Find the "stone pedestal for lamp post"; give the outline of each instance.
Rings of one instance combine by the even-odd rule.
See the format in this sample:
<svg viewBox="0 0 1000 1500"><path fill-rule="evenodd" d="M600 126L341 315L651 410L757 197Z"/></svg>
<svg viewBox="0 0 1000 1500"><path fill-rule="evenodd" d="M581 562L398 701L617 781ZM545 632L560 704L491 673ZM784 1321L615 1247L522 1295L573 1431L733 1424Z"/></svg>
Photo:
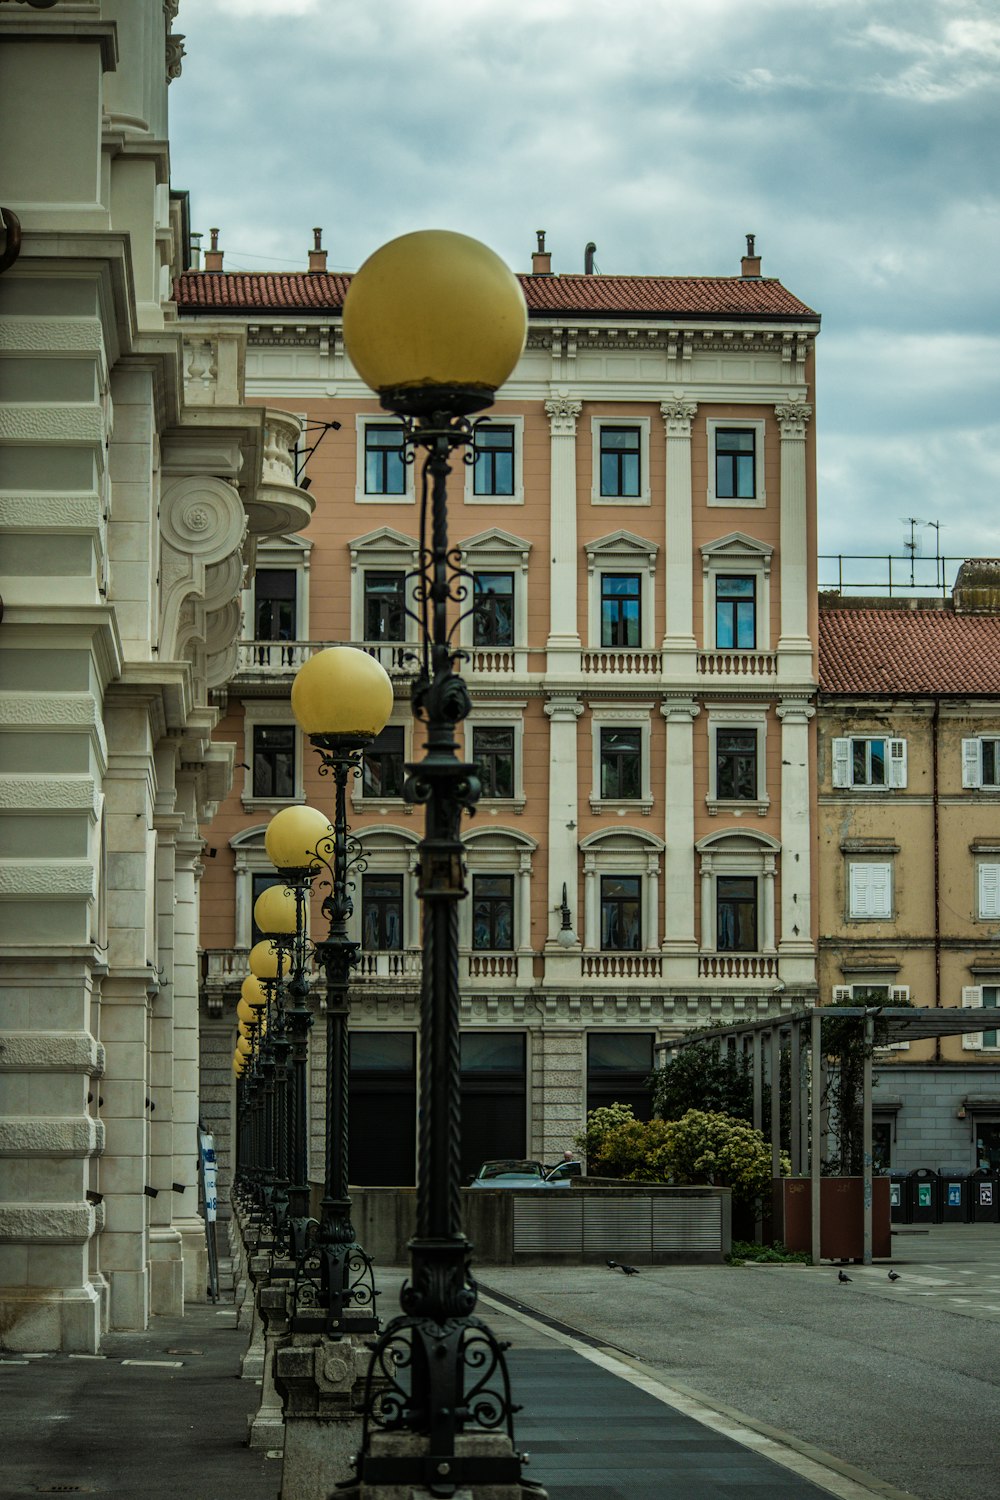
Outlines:
<svg viewBox="0 0 1000 1500"><path fill-rule="evenodd" d="M332 1337L325 1334L290 1334L277 1345L274 1363L274 1384L283 1401L285 1424L283 1477L279 1500L313 1500L333 1494L335 1487L349 1478L361 1436L360 1411L370 1353L370 1335Z"/></svg>

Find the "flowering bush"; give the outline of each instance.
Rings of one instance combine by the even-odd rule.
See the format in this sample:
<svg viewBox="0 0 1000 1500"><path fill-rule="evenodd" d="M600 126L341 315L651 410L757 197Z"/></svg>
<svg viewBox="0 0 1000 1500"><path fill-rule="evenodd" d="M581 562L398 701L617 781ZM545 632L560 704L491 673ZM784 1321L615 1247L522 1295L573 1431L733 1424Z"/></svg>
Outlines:
<svg viewBox="0 0 1000 1500"><path fill-rule="evenodd" d="M631 1114L594 1132L593 1166L599 1173L627 1180L698 1185L705 1183L731 1187L735 1200L751 1201L769 1188L772 1170L771 1152L762 1134L744 1122L727 1115L690 1110L679 1121L653 1120L647 1123L636 1121ZM587 1118L589 1137L593 1115ZM791 1168L783 1162L785 1172Z"/></svg>
<svg viewBox="0 0 1000 1500"><path fill-rule="evenodd" d="M601 1144L608 1133L616 1127L626 1123L635 1123L631 1105L617 1103L588 1112L586 1130L575 1138L575 1145L585 1153L589 1171L595 1169Z"/></svg>

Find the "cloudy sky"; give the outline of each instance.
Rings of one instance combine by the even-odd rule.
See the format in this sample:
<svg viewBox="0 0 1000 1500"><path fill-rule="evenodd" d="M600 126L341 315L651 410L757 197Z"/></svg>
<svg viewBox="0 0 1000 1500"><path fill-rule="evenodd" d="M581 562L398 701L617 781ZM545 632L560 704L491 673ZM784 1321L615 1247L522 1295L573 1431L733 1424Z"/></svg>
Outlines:
<svg viewBox="0 0 1000 1500"><path fill-rule="evenodd" d="M586 241L597 242L597 268L605 273L736 274L746 232L755 232L764 269L823 315L818 382L821 551L903 554L907 517L941 522L942 553L1000 555L1000 87L1000 8L988 0L430 0L184 0L176 27L187 35L183 75L171 88L172 181L191 192L193 228L220 227L227 269L305 269L313 226L322 224L331 267L353 270L383 241L411 228L450 227L483 238L519 270L529 269L536 228L546 228L555 271L581 271ZM933 557L935 532L924 525L916 533Z"/></svg>

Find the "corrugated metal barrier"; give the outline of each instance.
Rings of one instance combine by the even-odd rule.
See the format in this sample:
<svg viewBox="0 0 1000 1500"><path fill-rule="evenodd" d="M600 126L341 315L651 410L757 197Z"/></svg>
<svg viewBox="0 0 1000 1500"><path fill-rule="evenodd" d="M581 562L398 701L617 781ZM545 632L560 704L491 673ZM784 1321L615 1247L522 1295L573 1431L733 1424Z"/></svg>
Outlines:
<svg viewBox="0 0 1000 1500"><path fill-rule="evenodd" d="M514 1202L513 1255L578 1254L585 1256L638 1256L720 1254L724 1250L722 1203L718 1197L700 1196L687 1199L680 1196L606 1197L602 1194L541 1192L519 1195Z"/></svg>

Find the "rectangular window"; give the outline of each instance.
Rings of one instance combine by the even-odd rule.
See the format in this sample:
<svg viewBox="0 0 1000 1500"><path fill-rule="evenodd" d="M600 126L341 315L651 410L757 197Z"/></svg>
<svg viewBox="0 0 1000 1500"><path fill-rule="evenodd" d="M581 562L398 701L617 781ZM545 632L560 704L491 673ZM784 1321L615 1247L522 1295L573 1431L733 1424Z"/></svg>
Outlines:
<svg viewBox="0 0 1000 1500"><path fill-rule="evenodd" d="M641 877L601 876L601 946L603 951L632 951L641 949Z"/></svg>
<svg viewBox="0 0 1000 1500"><path fill-rule="evenodd" d="M397 423L367 423L364 430L365 452L365 493L377 495L404 495L406 487L403 440L403 428Z"/></svg>
<svg viewBox="0 0 1000 1500"><path fill-rule="evenodd" d="M514 948L514 927L513 922L514 876L474 875L472 892L473 906L473 948L478 951L508 951Z"/></svg>
<svg viewBox="0 0 1000 1500"><path fill-rule="evenodd" d="M627 728L621 729L602 727L600 731L600 783L602 799L617 800L637 799L641 797L641 745L642 733L639 728Z"/></svg>
<svg viewBox="0 0 1000 1500"><path fill-rule="evenodd" d="M514 492L514 426L489 423L476 428L474 454L473 493L478 496L512 496Z"/></svg>
<svg viewBox="0 0 1000 1500"><path fill-rule="evenodd" d="M616 1103L631 1104L636 1119L647 1120L651 1117L651 1101L648 1080L653 1070L653 1053L654 1035L650 1032L621 1033L596 1031L587 1035L587 1111Z"/></svg>
<svg viewBox="0 0 1000 1500"><path fill-rule="evenodd" d="M403 641L405 637L404 590L405 584L405 575L402 571L384 572L366 571L364 575L364 639L369 642L388 641Z"/></svg>
<svg viewBox="0 0 1000 1500"><path fill-rule="evenodd" d="M258 798L290 799L295 796L295 746L296 730L294 725L257 724L253 726L253 797Z"/></svg>
<svg viewBox="0 0 1000 1500"><path fill-rule="evenodd" d="M514 574L510 573L476 572L474 578L473 643L476 647L509 647L514 645Z"/></svg>
<svg viewBox="0 0 1000 1500"><path fill-rule="evenodd" d="M754 429L731 429L717 428L716 433L716 497L720 499L753 499L756 492L756 434Z"/></svg>
<svg viewBox="0 0 1000 1500"><path fill-rule="evenodd" d="M963 739L963 787L970 788L982 787L992 790L1000 789L1000 739L994 738Z"/></svg>
<svg viewBox="0 0 1000 1500"><path fill-rule="evenodd" d="M639 498L641 489L640 432L638 427L602 425L600 429L600 493L602 497L619 498Z"/></svg>
<svg viewBox="0 0 1000 1500"><path fill-rule="evenodd" d="M404 728L398 725L388 725L364 751L362 781L362 796L368 798L400 798L403 794L404 770Z"/></svg>
<svg viewBox="0 0 1000 1500"><path fill-rule="evenodd" d="M982 785L989 787L995 787L1000 786L1000 741L993 739L983 739L981 743L982 749Z"/></svg>
<svg viewBox="0 0 1000 1500"><path fill-rule="evenodd" d="M716 799L721 800L756 800L758 796L757 734L755 730L736 730L719 727L716 731Z"/></svg>
<svg viewBox="0 0 1000 1500"><path fill-rule="evenodd" d="M639 647L641 643L641 577L637 574L618 574L606 573L601 575L601 647Z"/></svg>
<svg viewBox="0 0 1000 1500"><path fill-rule="evenodd" d="M848 865L848 916L852 919L889 919L892 915L892 865L888 862L855 862Z"/></svg>
<svg viewBox="0 0 1000 1500"><path fill-rule="evenodd" d="M482 797L487 798L514 798L514 728L510 726L474 726L472 730L472 757L482 784Z"/></svg>
<svg viewBox="0 0 1000 1500"><path fill-rule="evenodd" d="M876 737L834 738L832 745L833 787L904 788L907 783L907 749L905 740Z"/></svg>
<svg viewBox="0 0 1000 1500"><path fill-rule="evenodd" d="M1000 918L1000 864L982 862L978 863L978 917L982 920L990 920Z"/></svg>
<svg viewBox="0 0 1000 1500"><path fill-rule="evenodd" d="M988 1008L995 1008L1000 1006L1000 986L994 985L983 985L981 989L982 1005ZM995 1028L981 1032L982 1048L998 1049L998 1032Z"/></svg>
<svg viewBox="0 0 1000 1500"><path fill-rule="evenodd" d="M719 575L716 579L716 648L721 649L754 649L756 645L756 580L754 576L735 576Z"/></svg>
<svg viewBox="0 0 1000 1500"><path fill-rule="evenodd" d="M403 948L403 875L363 874L362 879L362 946L367 951L397 951Z"/></svg>
<svg viewBox="0 0 1000 1500"><path fill-rule="evenodd" d="M254 580L255 615L255 640L291 641L296 637L296 572L291 569L261 569L256 572Z"/></svg>
<svg viewBox="0 0 1000 1500"><path fill-rule="evenodd" d="M730 877L718 876L716 884L717 923L717 951L756 952L758 948L757 931L757 879L750 877Z"/></svg>

